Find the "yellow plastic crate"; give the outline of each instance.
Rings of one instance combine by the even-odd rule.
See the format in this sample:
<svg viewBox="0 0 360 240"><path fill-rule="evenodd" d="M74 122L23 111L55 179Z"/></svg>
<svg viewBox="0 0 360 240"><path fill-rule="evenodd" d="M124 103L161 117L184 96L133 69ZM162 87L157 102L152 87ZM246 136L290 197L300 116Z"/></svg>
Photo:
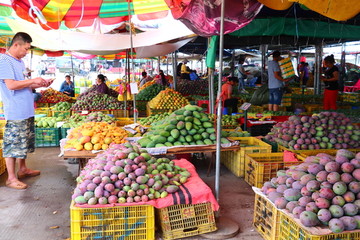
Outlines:
<svg viewBox="0 0 360 240"><path fill-rule="evenodd" d="M111 109L110 114L114 115L115 118L124 118L129 117L129 111L127 110L112 110Z"/></svg>
<svg viewBox="0 0 360 240"><path fill-rule="evenodd" d="M266 240L276 240L279 232L280 212L270 200L263 195L259 194L260 193L255 192L254 216L253 220L253 224L256 229L261 236Z"/></svg>
<svg viewBox="0 0 360 240"><path fill-rule="evenodd" d="M277 240L297 240L301 239L306 240L353 240L360 239L360 230L352 231L348 231L340 233L331 233L329 229L326 229L326 234L322 235L316 235L311 233L312 228L304 227L297 218L296 220L284 212L280 212L279 231ZM315 227L319 230L319 227Z"/></svg>
<svg viewBox="0 0 360 240"><path fill-rule="evenodd" d="M1 148L0 151L0 174L1 176L4 172L5 174L6 168L6 164L5 160L2 155L3 153ZM1 144L2 146L2 141Z"/></svg>
<svg viewBox="0 0 360 240"><path fill-rule="evenodd" d="M336 155L337 150L335 149L326 149L308 150L291 150L285 147L278 144L278 151L281 152L285 151L285 150L293 152L299 155L299 159L304 160L307 156L311 156L315 155L319 153L326 153L332 155ZM355 153L360 152L360 149L346 149Z"/></svg>
<svg viewBox="0 0 360 240"><path fill-rule="evenodd" d="M50 108L46 107L42 107L44 108L35 108L35 112L36 116L38 114L46 114L46 115L48 118L51 114Z"/></svg>
<svg viewBox="0 0 360 240"><path fill-rule="evenodd" d="M240 142L240 149L237 151L225 151L221 152L221 161L232 173L238 177L245 177L245 154L260 153L271 153L271 145L268 144L254 137L240 137L235 139ZM247 144L249 146L243 146Z"/></svg>
<svg viewBox="0 0 360 240"><path fill-rule="evenodd" d="M50 111L51 117L62 117L69 118L71 116L71 112L70 110L66 111L58 111L52 110Z"/></svg>
<svg viewBox="0 0 360 240"><path fill-rule="evenodd" d="M0 120L0 139L3 139L5 124L6 124L6 120Z"/></svg>
<svg viewBox="0 0 360 240"><path fill-rule="evenodd" d="M119 206L99 208L83 208L75 207L73 201L70 206L71 230L71 239L74 240L101 239L112 239L135 240L155 240L155 224L154 207L150 205L124 206Z"/></svg>
<svg viewBox="0 0 360 240"><path fill-rule="evenodd" d="M134 120L131 118L118 118L116 122L116 126L122 127L123 126L134 123Z"/></svg>
<svg viewBox="0 0 360 240"><path fill-rule="evenodd" d="M49 107L49 103L36 102L36 107L39 108L48 108Z"/></svg>
<svg viewBox="0 0 360 240"><path fill-rule="evenodd" d="M297 165L301 163L301 161L297 162L284 162L284 158L283 153L262 153L258 154L245 154L245 175L244 179L249 185L254 186L260 188L263 186L264 182L269 181L274 177L276 177L278 170L286 169L293 165Z"/></svg>
<svg viewBox="0 0 360 240"><path fill-rule="evenodd" d="M210 232L217 230L214 215L212 208L211 203L201 203L199 204L184 204L174 205L164 208L156 209L157 217L163 236L164 240L176 239L188 237Z"/></svg>

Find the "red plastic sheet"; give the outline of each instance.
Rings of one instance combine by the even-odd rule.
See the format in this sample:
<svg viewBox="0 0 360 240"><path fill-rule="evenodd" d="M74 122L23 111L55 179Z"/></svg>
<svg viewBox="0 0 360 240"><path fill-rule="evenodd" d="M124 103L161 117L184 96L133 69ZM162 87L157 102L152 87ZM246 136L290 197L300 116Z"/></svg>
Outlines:
<svg viewBox="0 0 360 240"><path fill-rule="evenodd" d="M156 208L164 208L172 205L181 204L196 204L210 202L212 203L212 208L215 212L219 209L219 205L214 196L211 189L202 180L197 173L194 165L185 159L178 160L174 160L176 165L180 167L185 168L191 173L191 176L185 184L181 185L179 189L176 193L170 194L166 197L153 200L147 202L129 203L122 204L118 203L114 204L108 204L102 205L98 204L94 205L82 204L76 204L75 207L88 208L98 208L118 206L124 206L143 205L145 204L154 206Z"/></svg>
<svg viewBox="0 0 360 240"><path fill-rule="evenodd" d="M219 35L220 31L221 4L222 0L165 0L172 12L174 18L180 20L190 29L197 34L203 36ZM245 26L252 21L261 9L262 5L256 0L225 0L224 34L230 33L239 29Z"/></svg>

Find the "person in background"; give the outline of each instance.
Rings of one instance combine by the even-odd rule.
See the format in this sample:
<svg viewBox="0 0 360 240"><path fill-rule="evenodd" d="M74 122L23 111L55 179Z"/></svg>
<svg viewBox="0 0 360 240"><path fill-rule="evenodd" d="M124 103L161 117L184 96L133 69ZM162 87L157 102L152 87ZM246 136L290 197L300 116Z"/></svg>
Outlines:
<svg viewBox="0 0 360 240"><path fill-rule="evenodd" d="M279 106L281 103L283 92L284 82L287 82L293 79L293 78L284 79L281 74L281 72L280 67L278 62L282 59L279 51L275 51L273 53L272 52L273 60L268 62L268 79L269 95L269 99L268 110L271 111L277 111L279 110Z"/></svg>
<svg viewBox="0 0 360 240"><path fill-rule="evenodd" d="M142 74L142 79L140 81L140 87L142 86L147 82L151 81L152 79L151 77L147 75L147 72L143 71Z"/></svg>
<svg viewBox="0 0 360 240"><path fill-rule="evenodd" d="M190 74L189 76L190 72L189 69L186 64L189 62L187 61L189 60L185 59L182 64L181 67L181 76L180 74L181 79L185 79L190 80Z"/></svg>
<svg viewBox="0 0 360 240"><path fill-rule="evenodd" d="M65 80L62 84L60 88L60 92L61 92L71 97L74 97L75 96L74 91L74 84L71 80L71 79L70 75L67 75L65 76Z"/></svg>
<svg viewBox="0 0 360 240"><path fill-rule="evenodd" d="M304 62L301 62L299 66L300 79L300 83L302 87L303 90L303 92L306 87L307 82L309 78L309 70L308 63Z"/></svg>
<svg viewBox="0 0 360 240"><path fill-rule="evenodd" d="M323 102L324 106L324 110L336 110L337 108L336 101L337 101L339 86L338 82L339 78L339 70L335 64L335 62L334 55L330 55L325 57L323 62L325 70L324 71L320 79L324 82L325 86L324 95L324 100Z"/></svg>
<svg viewBox="0 0 360 240"><path fill-rule="evenodd" d="M4 54L0 54L0 93L2 97L6 122L3 141L3 156L5 159L8 176L7 175L6 186L15 189L24 189L29 186L27 184L19 180L26 177L32 177L40 175L40 170L30 170L26 164L27 153L33 152L35 147L34 116L34 103L32 90L36 88L50 86L53 80L46 80L40 77L30 79L26 79L26 68L22 60L26 55L31 47L32 38L27 33L21 32L16 33L11 42L8 51ZM19 161L19 168L16 175L16 161Z"/></svg>
<svg viewBox="0 0 360 240"><path fill-rule="evenodd" d="M241 57L239 61L238 70L238 75L239 83L238 88L240 93L247 93L247 91L245 89L245 80L247 77L247 75L243 66L244 62L245 62L245 58L243 57Z"/></svg>
<svg viewBox="0 0 360 240"><path fill-rule="evenodd" d="M199 76L197 75L197 71L195 70L191 70L190 73L189 78L190 76L190 80L195 81L195 80L199 80Z"/></svg>
<svg viewBox="0 0 360 240"><path fill-rule="evenodd" d="M41 97L41 95L38 91L37 93L35 89L32 90L34 98L34 102L38 101Z"/></svg>
<svg viewBox="0 0 360 240"><path fill-rule="evenodd" d="M96 85L95 83L96 89L96 91L101 92L99 93L107 94L109 93L109 89L105 82L106 80L104 75L103 74L99 74L98 76L97 74Z"/></svg>
<svg viewBox="0 0 360 240"><path fill-rule="evenodd" d="M238 99L232 96L233 92L233 88L238 82L238 78L236 77L229 77L226 83L222 85L221 98L223 103L224 108L228 108L229 106L232 110L232 113L236 113L238 110L237 106L238 102ZM230 111L226 114L231 115Z"/></svg>
<svg viewBox="0 0 360 240"><path fill-rule="evenodd" d="M159 74L153 79L155 79L157 84L160 84L166 87L169 86L168 78L165 75L163 71L164 70L159 70Z"/></svg>

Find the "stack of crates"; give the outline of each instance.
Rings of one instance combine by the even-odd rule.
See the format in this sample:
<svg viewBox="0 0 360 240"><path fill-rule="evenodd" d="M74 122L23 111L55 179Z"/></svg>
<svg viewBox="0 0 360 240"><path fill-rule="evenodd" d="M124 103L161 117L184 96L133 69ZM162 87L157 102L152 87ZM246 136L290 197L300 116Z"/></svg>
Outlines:
<svg viewBox="0 0 360 240"><path fill-rule="evenodd" d="M206 203L194 204L182 204L174 205L156 210L157 216L164 240L178 239L193 236L210 232L217 230L213 210L210 202Z"/></svg>
<svg viewBox="0 0 360 240"><path fill-rule="evenodd" d="M71 233L71 239L74 240L101 239L112 239L151 240L155 240L155 220L154 207L150 205L117 206L112 207L90 208L84 208L76 207L73 202L70 207Z"/></svg>
<svg viewBox="0 0 360 240"><path fill-rule="evenodd" d="M261 195L259 191L255 191L255 195L254 212L253 224L256 229L261 236L266 240L273 240L278 239L279 229L280 216L280 212L275 206L267 197L262 194Z"/></svg>
<svg viewBox="0 0 360 240"><path fill-rule="evenodd" d="M284 161L284 153L261 153L259 154L246 154L245 159L245 175L244 179L249 185L261 188L266 181L270 181L273 178L277 176L277 172L280 170L286 169L294 165L299 165L302 161L292 162L288 162Z"/></svg>
<svg viewBox="0 0 360 240"><path fill-rule="evenodd" d="M147 116L156 115L154 114L159 114L167 112L172 112L177 109L155 109L150 107L149 104L147 104L146 113Z"/></svg>
<svg viewBox="0 0 360 240"><path fill-rule="evenodd" d="M117 109L119 110L111 110L110 113L111 114L116 118L118 119L120 118L124 118L129 117L129 111L127 110Z"/></svg>
<svg viewBox="0 0 360 240"><path fill-rule="evenodd" d="M344 93L343 94L343 101L346 102L352 103L356 103L360 102L360 93L353 92L347 93L348 92Z"/></svg>
<svg viewBox="0 0 360 240"><path fill-rule="evenodd" d="M292 94L283 94L281 105L281 106L286 107L287 107L291 106L292 102L292 98L291 97Z"/></svg>
<svg viewBox="0 0 360 240"><path fill-rule="evenodd" d="M36 108L35 110L35 114L38 115L45 115L45 117L50 117L51 115L51 113L50 108L46 107L41 107L43 108Z"/></svg>
<svg viewBox="0 0 360 240"><path fill-rule="evenodd" d="M329 233L330 229L326 229L326 234L322 235L318 235L311 232L311 228L306 227L301 224L299 219L295 219L290 215L283 212L279 211L280 215L278 231L278 234L276 239L281 240L297 240L301 239L312 240L328 240L332 239L341 240L351 240L360 239L360 230L341 232L343 233Z"/></svg>
<svg viewBox="0 0 360 240"><path fill-rule="evenodd" d="M59 117L66 118L70 118L71 114L71 111L70 110L66 111L59 111L51 110L50 112L52 117Z"/></svg>
<svg viewBox="0 0 360 240"><path fill-rule="evenodd" d="M241 137L236 140L240 142L240 149L237 151L221 151L221 161L232 173L238 177L245 177L245 155L255 153L271 153L271 146L268 144L254 137Z"/></svg>
<svg viewBox="0 0 360 240"><path fill-rule="evenodd" d="M60 132L59 128L35 128L35 147L55 147L60 146Z"/></svg>

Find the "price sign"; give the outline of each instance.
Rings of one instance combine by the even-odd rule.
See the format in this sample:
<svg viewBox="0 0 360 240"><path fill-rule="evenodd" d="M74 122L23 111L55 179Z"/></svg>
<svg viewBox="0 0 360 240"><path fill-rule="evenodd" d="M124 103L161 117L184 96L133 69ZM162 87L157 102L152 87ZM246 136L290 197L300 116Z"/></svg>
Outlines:
<svg viewBox="0 0 360 240"><path fill-rule="evenodd" d="M249 109L251 105L251 103L243 103L240 108L240 109L245 111Z"/></svg>
<svg viewBox="0 0 360 240"><path fill-rule="evenodd" d="M130 86L131 94L138 94L139 92L137 83L130 83Z"/></svg>

